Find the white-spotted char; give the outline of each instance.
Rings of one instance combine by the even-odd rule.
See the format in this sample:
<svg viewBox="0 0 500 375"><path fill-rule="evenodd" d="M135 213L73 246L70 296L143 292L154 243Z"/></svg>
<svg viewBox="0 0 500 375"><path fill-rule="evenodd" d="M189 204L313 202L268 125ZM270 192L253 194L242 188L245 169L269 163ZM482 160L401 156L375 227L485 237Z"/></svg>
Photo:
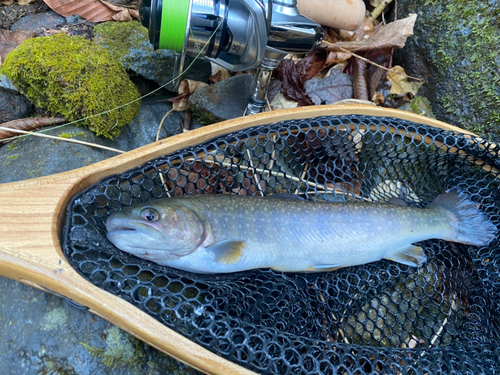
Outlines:
<svg viewBox="0 0 500 375"><path fill-rule="evenodd" d="M466 195L454 189L437 197L435 201L424 209L383 203L340 203L283 198L279 196L261 197L230 195L200 195L193 197L167 198L127 208L114 213L107 219L106 226L108 239L121 250L157 263L188 271L200 273L226 273L258 268L267 268L287 272L322 272L376 261L384 258L412 266L420 266L426 259L423 249L412 244L429 239L441 239L480 246L487 245L496 235L497 229Z"/></svg>

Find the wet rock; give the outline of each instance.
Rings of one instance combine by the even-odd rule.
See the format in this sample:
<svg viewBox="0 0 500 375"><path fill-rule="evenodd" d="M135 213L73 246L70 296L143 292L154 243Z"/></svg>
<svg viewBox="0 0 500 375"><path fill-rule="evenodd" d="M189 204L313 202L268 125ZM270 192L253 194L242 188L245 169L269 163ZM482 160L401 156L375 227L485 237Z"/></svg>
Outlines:
<svg viewBox="0 0 500 375"><path fill-rule="evenodd" d="M3 90L11 91L15 93L18 93L18 91L16 87L14 85L11 80L9 80L4 74L0 75L0 88L5 89Z"/></svg>
<svg viewBox="0 0 500 375"><path fill-rule="evenodd" d="M174 52L169 50L154 50L148 38L148 30L138 22L133 21L131 22L106 22L99 25L94 28L94 41L99 44L109 49L112 53L127 69L140 75L161 85L165 84L172 81L176 57ZM199 81L205 82L211 74L211 67L209 62L204 60L199 59L193 63L189 70L184 73L181 79L187 78ZM186 60L185 67L189 67L193 60L188 58ZM167 88L173 90L173 86L169 85Z"/></svg>
<svg viewBox="0 0 500 375"><path fill-rule="evenodd" d="M230 78L212 85L206 86L198 89L189 97L189 105L192 112L199 121L204 125L206 125L243 116L250 96L252 92L254 83L254 78L248 74L242 74Z"/></svg>
<svg viewBox="0 0 500 375"><path fill-rule="evenodd" d="M56 28L62 25L66 22L65 18L52 11L46 11L48 12L36 13L31 13L21 18L12 25L11 30L13 31L18 30L22 30L39 34L43 32L43 29L47 29L45 30Z"/></svg>
<svg viewBox="0 0 500 375"><path fill-rule="evenodd" d="M0 277L0 330L1 334L0 347L0 373L12 375L39 374L92 375L133 375L137 374L166 375L176 375L180 374L195 375L199 373L141 342L104 320L92 314L86 309L78 309L63 299L9 279Z"/></svg>
<svg viewBox="0 0 500 375"><path fill-rule="evenodd" d="M484 0L472 2L464 2L460 0L443 1L435 0L420 2L409 0L399 0L398 5L398 18L402 18L411 13L419 14L414 30L414 35L408 39L404 48L395 52L395 64L403 65L409 75L423 78L426 83L419 91L419 95L426 97L432 105L432 110L438 119L467 129L485 137L500 138L500 94L498 90L500 79L500 28L497 15L500 11L500 2Z"/></svg>
<svg viewBox="0 0 500 375"><path fill-rule="evenodd" d="M28 117L32 114L33 110L33 106L27 98L20 94L17 94L11 91L4 91L0 89L0 124L10 121L22 118Z"/></svg>
<svg viewBox="0 0 500 375"><path fill-rule="evenodd" d="M6 6L0 6L0 29L5 29L9 30L14 23L27 14L44 12L50 9L46 3L42 0L38 0L37 2L31 4L25 5L20 5L16 3Z"/></svg>
<svg viewBox="0 0 500 375"><path fill-rule="evenodd" d="M0 182L10 182L28 179L61 172L86 166L117 155L117 153L112 151L66 142L32 136L22 138L0 147ZM94 143L124 151L128 151L145 145L155 141L159 124L164 116L171 108L171 104L163 102L159 103L152 103L145 101L142 105L138 116L122 130L122 134L113 140L98 137L86 128L69 125L49 129L46 134ZM161 139L181 132L181 115L177 113L172 113L164 122L160 135Z"/></svg>

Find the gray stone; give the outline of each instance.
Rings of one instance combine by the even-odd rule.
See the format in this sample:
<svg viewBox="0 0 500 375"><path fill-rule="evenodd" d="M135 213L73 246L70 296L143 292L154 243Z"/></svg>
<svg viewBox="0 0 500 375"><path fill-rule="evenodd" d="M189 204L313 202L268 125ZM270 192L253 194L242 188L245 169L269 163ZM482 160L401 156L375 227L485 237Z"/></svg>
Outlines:
<svg viewBox="0 0 500 375"><path fill-rule="evenodd" d="M33 106L27 98L20 94L17 94L11 91L4 91L0 89L0 124L10 121L22 118L28 117L32 114L33 110Z"/></svg>
<svg viewBox="0 0 500 375"><path fill-rule="evenodd" d="M1 74L0 77L0 88L4 89L5 90L11 91L15 93L18 93L18 89L15 87L11 80L6 77L5 75Z"/></svg>
<svg viewBox="0 0 500 375"><path fill-rule="evenodd" d="M180 374L195 375L199 373L136 339L104 320L94 315L87 310L78 309L63 299L12 280L0 277L0 352L0 373L12 375L40 374L93 375L127 375L146 374L159 375Z"/></svg>
<svg viewBox="0 0 500 375"><path fill-rule="evenodd" d="M85 309L79 309L60 298L6 278L0 277L0 365L0 374L21 375L27 374L114 375L152 374L195 375L199 373L143 343ZM38 177L85 166L116 155L114 152L63 142L34 137L29 137L0 146L0 183ZM113 141L97 137L85 128L69 126L51 129L48 134L71 136L76 139L128 150L142 146L155 140L159 122L171 108L171 104L166 102L154 102L146 100L142 104L139 116ZM180 132L180 121L182 114L173 112L163 123L161 138Z"/></svg>
<svg viewBox="0 0 500 375"><path fill-rule="evenodd" d="M395 63L403 66L408 75L424 78L425 84L419 91L419 95L426 97L432 105L432 110L438 119L467 129L487 138L500 138L500 93L498 89L500 82L500 27L496 16L500 10L500 2L484 0L469 2L458 0L443 1L437 0L426 1L398 0L398 18L402 18L411 13L419 13L413 36L409 37L404 48L395 52Z"/></svg>
<svg viewBox="0 0 500 375"><path fill-rule="evenodd" d="M107 23L102 24L94 29L94 41L111 51L119 61L121 61L125 68L159 84L164 85L172 81L174 77L174 67L176 63L176 55L174 51L168 50L154 50L152 45L148 40L148 30L135 21L121 24L113 23L112 27L106 25ZM199 59L193 62L193 59L187 58L185 65L186 68L191 65L190 69L185 71L180 79L188 78L194 80L206 82L211 74L211 66L209 62L205 60ZM174 88L171 84L166 86L167 89L174 91Z"/></svg>
<svg viewBox="0 0 500 375"><path fill-rule="evenodd" d="M43 29L49 29L56 28L64 24L65 24L65 18L52 11L37 13L30 13L20 19L12 25L11 30L13 31L18 30L22 30L37 33L37 34L43 32Z"/></svg>
<svg viewBox="0 0 500 375"><path fill-rule="evenodd" d="M243 116L254 85L254 78L248 74L241 74L215 84L197 89L189 98L189 105L192 112L198 119L204 125L235 118Z"/></svg>

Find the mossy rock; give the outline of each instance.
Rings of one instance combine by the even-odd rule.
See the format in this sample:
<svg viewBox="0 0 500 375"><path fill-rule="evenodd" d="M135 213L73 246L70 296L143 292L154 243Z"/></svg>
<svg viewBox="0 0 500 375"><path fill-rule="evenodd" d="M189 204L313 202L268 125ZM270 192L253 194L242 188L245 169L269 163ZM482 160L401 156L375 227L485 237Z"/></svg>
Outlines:
<svg viewBox="0 0 500 375"><path fill-rule="evenodd" d="M500 139L500 51L498 47L500 43L500 3L496 1L482 0L474 1L452 0L447 1L437 0L416 1L412 0L399 0L398 5L398 18L404 17L411 13L419 14L414 30L414 35L408 39L404 49L395 52L395 63L403 65L409 75L421 77L427 82L419 91L419 95L424 96L428 99L437 118L441 120L461 127L476 133L485 138Z"/></svg>
<svg viewBox="0 0 500 375"><path fill-rule="evenodd" d="M1 73L13 81L15 85L32 103L53 115L63 116L72 121L81 119L78 125L84 125L97 134L110 138L119 134L121 128L137 116L140 107L139 92L128 76L122 65L105 49L79 36L70 37L64 34L57 34L52 36L29 39L9 54L1 68Z"/></svg>

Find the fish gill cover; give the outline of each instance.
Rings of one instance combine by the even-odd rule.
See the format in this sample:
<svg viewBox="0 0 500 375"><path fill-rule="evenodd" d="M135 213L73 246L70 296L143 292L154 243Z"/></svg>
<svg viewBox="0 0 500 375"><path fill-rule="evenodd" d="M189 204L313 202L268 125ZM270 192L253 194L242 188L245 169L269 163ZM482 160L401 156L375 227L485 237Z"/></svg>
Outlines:
<svg viewBox="0 0 500 375"><path fill-rule="evenodd" d="M189 273L152 263L120 251L106 239L105 222L110 214L124 207L161 198L191 194L269 195L279 193L298 194L308 199L383 201L398 197L415 207L424 207L445 190L455 188L466 193L497 228L500 223L499 173L495 166L500 162L497 145L472 137L394 118L350 115L288 121L242 130L156 159L122 174L106 178L79 194L71 201L62 240L64 253L74 268L93 284L128 301L170 328L211 351L256 372L270 374L350 374L373 373L400 374L432 374L493 373L499 370L500 277L497 266L500 256L498 237L484 248L436 240L420 242L429 260L421 267L414 268L385 260L328 273L310 274L285 274L268 270L256 270L232 274L206 275Z"/></svg>

